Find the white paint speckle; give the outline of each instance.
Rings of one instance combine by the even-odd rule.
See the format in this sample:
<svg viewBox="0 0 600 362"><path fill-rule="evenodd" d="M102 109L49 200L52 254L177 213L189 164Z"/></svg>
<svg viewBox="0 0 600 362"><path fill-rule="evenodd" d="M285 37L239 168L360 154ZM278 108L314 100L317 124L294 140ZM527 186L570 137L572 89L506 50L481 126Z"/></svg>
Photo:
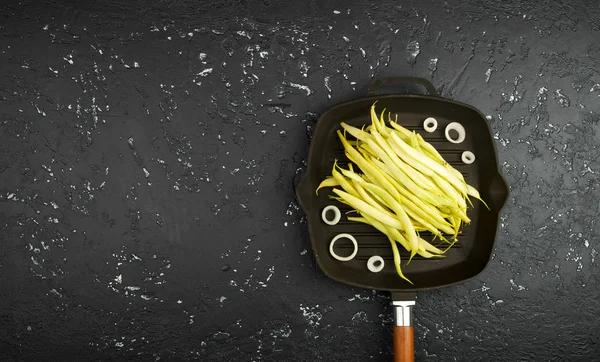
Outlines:
<svg viewBox="0 0 600 362"><path fill-rule="evenodd" d="M267 278L266 281L269 282L274 273L274 268L275 270L274 266L271 266L269 269L269 273L270 273Z"/></svg>
<svg viewBox="0 0 600 362"><path fill-rule="evenodd" d="M412 66L416 63L416 59L420 53L420 44L418 41L412 40L413 41L409 41L406 47L407 56L406 59L408 63Z"/></svg>
<svg viewBox="0 0 600 362"><path fill-rule="evenodd" d="M353 321L364 322L368 322L368 320L366 312L362 311L359 311L353 315L351 319Z"/></svg>
<svg viewBox="0 0 600 362"><path fill-rule="evenodd" d="M197 74L200 76L205 77L209 75L211 72L212 74L213 68L208 68L206 69L205 69L199 73Z"/></svg>
<svg viewBox="0 0 600 362"><path fill-rule="evenodd" d="M305 91L307 96L311 96L310 95L315 92L312 89L305 85L294 83L289 83L289 85L295 88Z"/></svg>
<svg viewBox="0 0 600 362"><path fill-rule="evenodd" d="M121 274L117 276L114 280L117 284L121 284L122 282L122 274Z"/></svg>
<svg viewBox="0 0 600 362"><path fill-rule="evenodd" d="M331 94L330 94L332 90L330 82L330 78L331 77L328 76L324 77L324 85L328 92L328 98L331 98Z"/></svg>
<svg viewBox="0 0 600 362"><path fill-rule="evenodd" d="M242 36L247 37L245 38L251 39L251 35L249 34L245 31L237 31L236 34Z"/></svg>
<svg viewBox="0 0 600 362"><path fill-rule="evenodd" d="M485 72L485 83L489 83L490 78L492 73L492 69L491 68L487 68L489 69Z"/></svg>
<svg viewBox="0 0 600 362"><path fill-rule="evenodd" d="M300 309L302 312L304 318L308 325L309 326L314 328L320 326L320 322L322 318L322 313L318 310L319 306L320 305L315 305L314 307L302 306L304 305L300 304ZM305 333L307 332L306 330Z"/></svg>
<svg viewBox="0 0 600 362"><path fill-rule="evenodd" d="M516 284L513 279L510 279L509 281L511 285L511 287L517 288L518 291L524 290L526 288L524 287Z"/></svg>
<svg viewBox="0 0 600 362"><path fill-rule="evenodd" d="M150 174L145 167L144 169L143 167L143 171L144 173L146 178L147 178L151 175Z"/></svg>

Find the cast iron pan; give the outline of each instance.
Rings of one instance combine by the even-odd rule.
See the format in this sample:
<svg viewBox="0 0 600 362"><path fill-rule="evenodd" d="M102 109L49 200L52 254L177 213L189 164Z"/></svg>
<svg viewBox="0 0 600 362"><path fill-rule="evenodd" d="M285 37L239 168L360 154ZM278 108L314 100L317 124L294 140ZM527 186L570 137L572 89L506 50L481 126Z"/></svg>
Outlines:
<svg viewBox="0 0 600 362"><path fill-rule="evenodd" d="M394 340L396 361L414 361L414 346L411 322L411 309L414 304L415 292L453 285L473 278L483 271L492 256L499 215L508 195L508 187L499 170L496 150L487 121L481 112L469 105L439 97L433 85L424 78L382 78L370 86L367 97L339 104L325 112L318 121L309 152L308 168L296 188L297 197L307 216L309 232L315 257L321 270L334 280L355 286L392 292L395 315ZM468 183L477 188L491 210L486 209L479 201L473 199L474 207L469 209L468 214L472 221L470 225L464 227L455 244L442 259L424 259L416 255L409 265L404 265L410 254L400 247L404 273L414 284L407 283L397 275L393 265L392 251L387 238L372 227L364 224L348 221L343 213L351 208L328 198L331 189L322 189L317 197L315 191L320 182L330 174L336 159L343 165L349 162L336 135L342 121L358 127L370 124L370 106L376 101L377 110L386 110L398 115L398 122L408 129L417 131L441 153L445 160L460 171ZM340 233L350 233L357 239L359 247L355 258L347 262L335 260L329 253L329 245L333 237ZM455 121L461 123L466 130L466 140L459 144L453 144L445 139L444 130L447 124ZM327 205L336 205L342 212L342 219L336 226L329 226L322 221L321 212ZM412 93L416 85L424 87L429 95L407 94L378 94L388 85L412 87ZM367 259L374 255L381 255L385 261L385 267L381 273L372 273L367 268ZM338 255L349 255L354 248L348 240L340 240L335 244ZM423 132L423 122L428 116L438 119L438 129L432 133ZM466 150L472 151L477 159L468 166L461 161L461 153ZM431 241L431 234L421 233L422 237ZM438 242L431 242L435 245L444 246Z"/></svg>

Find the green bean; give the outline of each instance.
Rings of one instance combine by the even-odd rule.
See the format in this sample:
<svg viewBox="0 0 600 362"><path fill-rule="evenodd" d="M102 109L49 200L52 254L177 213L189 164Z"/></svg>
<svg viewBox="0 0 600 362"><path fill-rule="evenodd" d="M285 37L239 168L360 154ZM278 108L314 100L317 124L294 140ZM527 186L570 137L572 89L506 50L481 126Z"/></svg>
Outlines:
<svg viewBox="0 0 600 362"><path fill-rule="evenodd" d="M371 138L369 133L355 127L349 125L344 122L341 123L342 128L358 140L362 141L364 142L367 138Z"/></svg>
<svg viewBox="0 0 600 362"><path fill-rule="evenodd" d="M465 185L453 175L445 168L431 159L424 156L420 154L410 147L403 141L399 139L395 133L391 133L391 140L407 154L421 164L425 166L443 178L454 186L457 190L461 191L462 194L466 194L467 192Z"/></svg>
<svg viewBox="0 0 600 362"><path fill-rule="evenodd" d="M367 144L371 150L376 153L378 157L382 160L384 164L390 165L390 167L387 167L394 179L395 179L405 186L410 191L415 194L416 197L426 200L433 203L436 202L427 193L410 179L404 172L400 167L396 167L394 163L388 155L375 141L371 139L367 141Z"/></svg>
<svg viewBox="0 0 600 362"><path fill-rule="evenodd" d="M445 220L434 213L430 214L413 202L410 198L407 197L402 199L402 204L406 206L405 211L413 220L418 222L427 230L433 233L433 234L441 236L440 230L447 233L452 234L453 230L450 225ZM372 184L367 183L365 185L368 189L375 190L374 192L383 192L380 190L376 190L377 186ZM418 203L418 198L414 200ZM431 222L426 221L430 218ZM388 206L393 210L393 209L389 204Z"/></svg>
<svg viewBox="0 0 600 362"><path fill-rule="evenodd" d="M365 183L362 185L373 194L375 194L384 201L385 205L389 207L393 211L394 211L398 219L404 226L400 229L404 231L411 248L411 259L418 248L418 240L416 232L406 212L399 202L395 200L392 196L383 189L376 185L369 183Z"/></svg>
<svg viewBox="0 0 600 362"><path fill-rule="evenodd" d="M370 166L359 152L350 145L340 131L338 129L337 133L339 138L344 146L346 151L352 158L351 160L366 173L371 175L379 182L386 187L391 186L384 178L379 175L377 170ZM393 197L399 197L398 193L394 189Z"/></svg>
<svg viewBox="0 0 600 362"><path fill-rule="evenodd" d="M320 183L316 190L316 194L318 195L318 193L319 189L327 187L332 187L339 186L340 184L338 180L331 176L329 177L328 177Z"/></svg>
<svg viewBox="0 0 600 362"><path fill-rule="evenodd" d="M372 206L360 199L346 192L336 188L332 190L336 194L345 202L349 205L353 207L358 211L364 216L365 215L373 217L385 224L398 229L404 229L405 225L401 221L387 213L383 212Z"/></svg>

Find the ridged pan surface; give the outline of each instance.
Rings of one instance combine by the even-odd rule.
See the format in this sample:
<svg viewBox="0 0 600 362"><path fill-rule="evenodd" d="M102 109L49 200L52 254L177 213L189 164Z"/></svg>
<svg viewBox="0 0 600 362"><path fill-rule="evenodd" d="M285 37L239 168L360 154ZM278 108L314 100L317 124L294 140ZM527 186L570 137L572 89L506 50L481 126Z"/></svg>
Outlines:
<svg viewBox="0 0 600 362"><path fill-rule="evenodd" d="M308 167L296 190L299 201L307 216L312 248L318 264L325 274L338 281L360 287L394 291L412 291L428 289L454 284L474 277L484 269L491 257L501 209L508 195L508 187L499 172L495 146L485 117L476 108L440 97L416 95L385 95L364 98L337 105L322 115L317 124L309 152ZM331 188L321 189L317 197L315 191L320 182L330 174L336 158L343 166L349 162L336 133L342 121L358 127L370 124L370 108L375 100L378 112L384 109L398 115L398 122L405 127L419 133L439 151L446 161L459 170L469 184L477 188L491 210L478 201L473 200L474 207L467 210L472 222L468 226L464 226L456 244L440 259L427 259L417 256L407 265L409 253L400 246L403 271L414 285L402 280L395 271L390 243L385 236L370 226L348 221L345 212L351 208L329 198ZM352 261L343 262L334 259L329 252L329 243L338 233L350 233L358 240L358 253ZM446 140L443 129L451 122L460 122L466 130L466 139L461 144L453 144ZM342 212L342 220L335 226L326 225L321 218L322 209L331 204L338 206ZM385 261L384 270L378 273L371 273L367 268L367 260L374 255L380 255ZM352 243L343 238L336 243L335 251L340 255L349 255L352 251ZM438 129L432 133L423 131L423 122L428 116L438 120ZM476 157L475 162L468 165L461 162L461 153L466 150L472 151ZM427 240L433 239L430 233L420 233ZM441 241L432 241L433 245L445 246Z"/></svg>

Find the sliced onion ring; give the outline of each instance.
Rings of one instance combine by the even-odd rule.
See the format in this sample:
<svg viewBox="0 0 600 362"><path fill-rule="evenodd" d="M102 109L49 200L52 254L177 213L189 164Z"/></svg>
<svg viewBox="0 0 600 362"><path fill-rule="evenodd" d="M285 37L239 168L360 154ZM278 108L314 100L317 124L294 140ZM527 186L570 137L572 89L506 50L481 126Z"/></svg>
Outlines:
<svg viewBox="0 0 600 362"><path fill-rule="evenodd" d="M466 132L465 129L460 123L456 122L450 122L445 129L445 136L448 141L455 144L458 144L463 142L466 136ZM453 130L457 132L458 134L458 138L453 140L450 136L450 131Z"/></svg>
<svg viewBox="0 0 600 362"><path fill-rule="evenodd" d="M383 270L385 264L383 259L382 257L378 255L374 255L368 259L367 266L370 271L374 273L377 273ZM380 262L377 264L375 263Z"/></svg>
<svg viewBox="0 0 600 362"><path fill-rule="evenodd" d="M425 131L431 133L435 131L437 129L438 123L436 119L432 117L428 117L430 118L426 118L423 123L423 127Z"/></svg>
<svg viewBox="0 0 600 362"><path fill-rule="evenodd" d="M475 160L475 156L473 152L469 151L464 151L461 156L463 163L468 164L472 164Z"/></svg>
<svg viewBox="0 0 600 362"><path fill-rule="evenodd" d="M335 225L340 221L341 217L341 213L338 207L337 207L333 205L328 205L330 206L325 207L322 212L322 219L326 224L331 225ZM332 210L334 213L334 218L330 221L327 217L327 213Z"/></svg>
<svg viewBox="0 0 600 362"><path fill-rule="evenodd" d="M356 239L350 234L346 233L342 233L335 236L330 243L329 248L330 253L336 260L343 261L349 261L353 259L357 254L358 250L358 245ZM346 238L352 241L354 248L352 254L346 257L344 257L337 255L334 251L334 245L337 240L341 239L342 238Z"/></svg>

